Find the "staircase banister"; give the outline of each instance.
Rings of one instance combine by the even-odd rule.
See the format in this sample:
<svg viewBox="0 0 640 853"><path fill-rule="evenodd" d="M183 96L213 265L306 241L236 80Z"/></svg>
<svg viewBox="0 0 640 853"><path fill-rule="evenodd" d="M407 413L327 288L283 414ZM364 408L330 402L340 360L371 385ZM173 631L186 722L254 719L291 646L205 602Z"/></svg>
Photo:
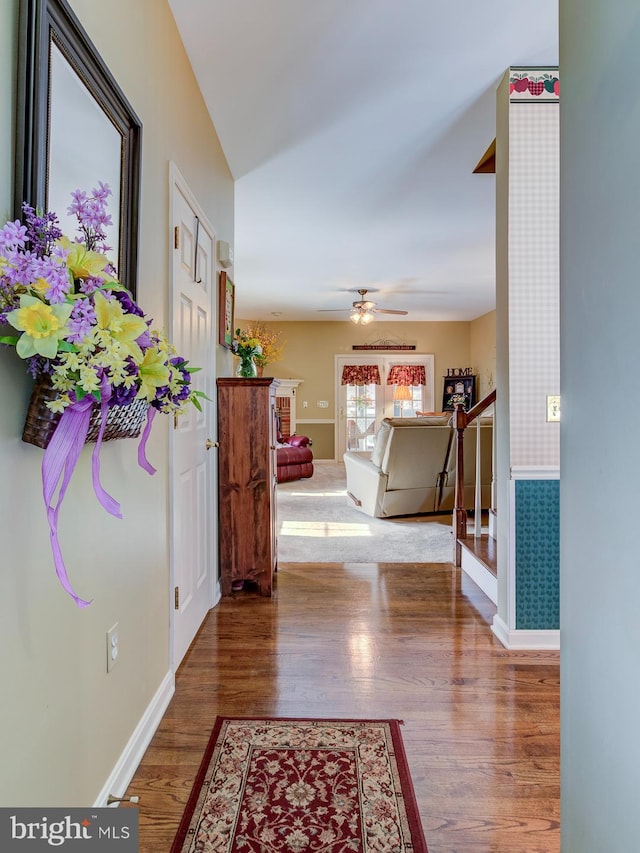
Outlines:
<svg viewBox="0 0 640 853"><path fill-rule="evenodd" d="M468 426L474 419L478 417L491 405L496 401L496 389L494 388L481 400L472 407L466 414L466 425Z"/></svg>
<svg viewBox="0 0 640 853"><path fill-rule="evenodd" d="M455 565L459 567L461 563L461 540L467 538L467 514L464 505L464 431L466 427L482 414L496 399L496 389L494 389L466 413L462 403L456 404L450 422L456 433L456 468L453 522L455 539L454 554Z"/></svg>

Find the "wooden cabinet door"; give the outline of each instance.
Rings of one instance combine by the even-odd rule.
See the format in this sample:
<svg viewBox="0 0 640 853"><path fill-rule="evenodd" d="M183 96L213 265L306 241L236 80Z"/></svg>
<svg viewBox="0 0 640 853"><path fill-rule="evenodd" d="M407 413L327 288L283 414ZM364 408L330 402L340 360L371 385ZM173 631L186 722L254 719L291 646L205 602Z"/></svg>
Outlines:
<svg viewBox="0 0 640 853"><path fill-rule="evenodd" d="M219 457L220 576L223 596L230 595L234 581L256 582L262 595L271 595L276 560L275 515L275 398L272 388L273 378L265 377L253 379L218 378L218 425Z"/></svg>

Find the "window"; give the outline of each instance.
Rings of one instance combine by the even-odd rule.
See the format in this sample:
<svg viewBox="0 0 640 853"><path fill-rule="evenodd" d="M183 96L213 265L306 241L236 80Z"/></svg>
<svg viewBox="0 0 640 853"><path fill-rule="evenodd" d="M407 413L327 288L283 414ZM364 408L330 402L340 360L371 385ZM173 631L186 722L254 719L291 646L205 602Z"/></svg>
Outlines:
<svg viewBox="0 0 640 853"><path fill-rule="evenodd" d="M336 356L337 399L336 438L337 459L347 450L371 451L375 443L375 437L381 420L385 417L415 417L418 411L434 411L434 355L412 353L408 358L405 354L383 355L373 352L368 355L346 356ZM405 385L411 379L417 382L424 378L425 384ZM398 399L399 395L408 395L408 399ZM389 378L398 380L389 385ZM398 392L398 387L404 387L404 391Z"/></svg>

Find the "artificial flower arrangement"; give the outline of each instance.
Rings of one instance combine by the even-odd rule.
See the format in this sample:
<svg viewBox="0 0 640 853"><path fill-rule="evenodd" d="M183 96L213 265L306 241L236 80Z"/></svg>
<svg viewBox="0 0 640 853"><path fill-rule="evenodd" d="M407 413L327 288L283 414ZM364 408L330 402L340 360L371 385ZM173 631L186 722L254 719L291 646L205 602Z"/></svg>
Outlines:
<svg viewBox="0 0 640 853"><path fill-rule="evenodd" d="M155 413L180 414L190 402L201 408L199 399L207 395L191 387L191 374L195 369L177 354L162 331L156 329L117 278L115 269L107 255L105 228L112 223L107 206L112 190L102 182L90 195L80 190L74 191L68 212L77 218L80 237L74 241L61 233L56 213L40 213L24 203L24 224L19 220L7 222L0 231L0 325L9 325L19 334L0 337L0 343L14 346L35 380L51 383L46 408L60 417L43 456L43 493L49 522L54 563L62 585L80 607L89 604L74 593L68 578L57 537L58 512L96 410L101 414L93 458L93 486L99 501L109 513L121 518L119 504L104 491L99 480L99 451L110 412L136 405L146 412L146 423L138 451L139 464L150 473L156 472L146 459L146 445Z"/></svg>
<svg viewBox="0 0 640 853"><path fill-rule="evenodd" d="M232 351L240 360L237 370L237 375L244 378L251 378L256 376L257 372L255 360L256 356L260 356L262 352L260 341L247 332L237 327L232 344Z"/></svg>
<svg viewBox="0 0 640 853"><path fill-rule="evenodd" d="M280 342L281 332L272 332L268 330L264 323L257 321L249 323L244 331L244 335L257 341L261 348L261 352L254 357L257 365L263 367L268 364L280 360L284 346Z"/></svg>

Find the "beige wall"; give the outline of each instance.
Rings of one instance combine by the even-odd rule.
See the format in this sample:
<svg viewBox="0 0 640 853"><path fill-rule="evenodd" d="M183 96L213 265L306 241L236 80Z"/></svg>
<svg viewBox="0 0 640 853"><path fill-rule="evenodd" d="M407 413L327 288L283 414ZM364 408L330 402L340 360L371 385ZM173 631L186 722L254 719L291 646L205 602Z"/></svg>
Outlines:
<svg viewBox="0 0 640 853"><path fill-rule="evenodd" d="M470 363L477 378L477 399L481 399L489 393L496 385L496 312L492 311L470 322Z"/></svg>
<svg viewBox="0 0 640 853"><path fill-rule="evenodd" d="M60 516L60 536L72 582L80 596L93 598L93 605L81 611L62 591L54 574L41 491L40 468L43 452L19 440L30 382L14 352L0 347L0 464L3 475L0 496L2 523L0 616L2 701L0 705L0 805L76 805L93 803L169 669L168 454L169 419L157 417L148 453L159 472L152 478L137 467L135 442L110 442L102 452L103 485L121 502L124 520L113 519L98 505L90 485L90 450L83 453ZM185 55L166 0L71 0L74 9L144 125L138 298L145 311L166 328L168 312L169 161L174 161L194 191L218 235L233 242L233 181ZM14 90L18 0L5 0L0 6L0 203L0 212L10 212L12 200ZM116 621L120 629L120 660L111 674L106 674L106 630Z"/></svg>
<svg viewBox="0 0 640 853"><path fill-rule="evenodd" d="M448 368L474 366L476 362L483 370L491 368L490 318L478 325L474 356L471 346L473 324L465 322L379 322L363 328L348 322L297 322L265 323L268 329L281 332L284 348L282 360L267 366L265 373L281 378L303 379L298 389L297 417L303 421L334 420L336 416L335 393L335 354L351 354L353 344L371 343L381 339L416 345L416 352L435 354L435 407L439 408L442 398L442 378ZM299 425L297 432L307 434L314 439L314 453L317 458L334 458L333 425L305 423ZM329 401L329 408L318 408L318 400ZM235 326L244 326L248 320L238 319ZM308 401L308 408L303 408L304 401ZM495 340L493 355L495 363Z"/></svg>

